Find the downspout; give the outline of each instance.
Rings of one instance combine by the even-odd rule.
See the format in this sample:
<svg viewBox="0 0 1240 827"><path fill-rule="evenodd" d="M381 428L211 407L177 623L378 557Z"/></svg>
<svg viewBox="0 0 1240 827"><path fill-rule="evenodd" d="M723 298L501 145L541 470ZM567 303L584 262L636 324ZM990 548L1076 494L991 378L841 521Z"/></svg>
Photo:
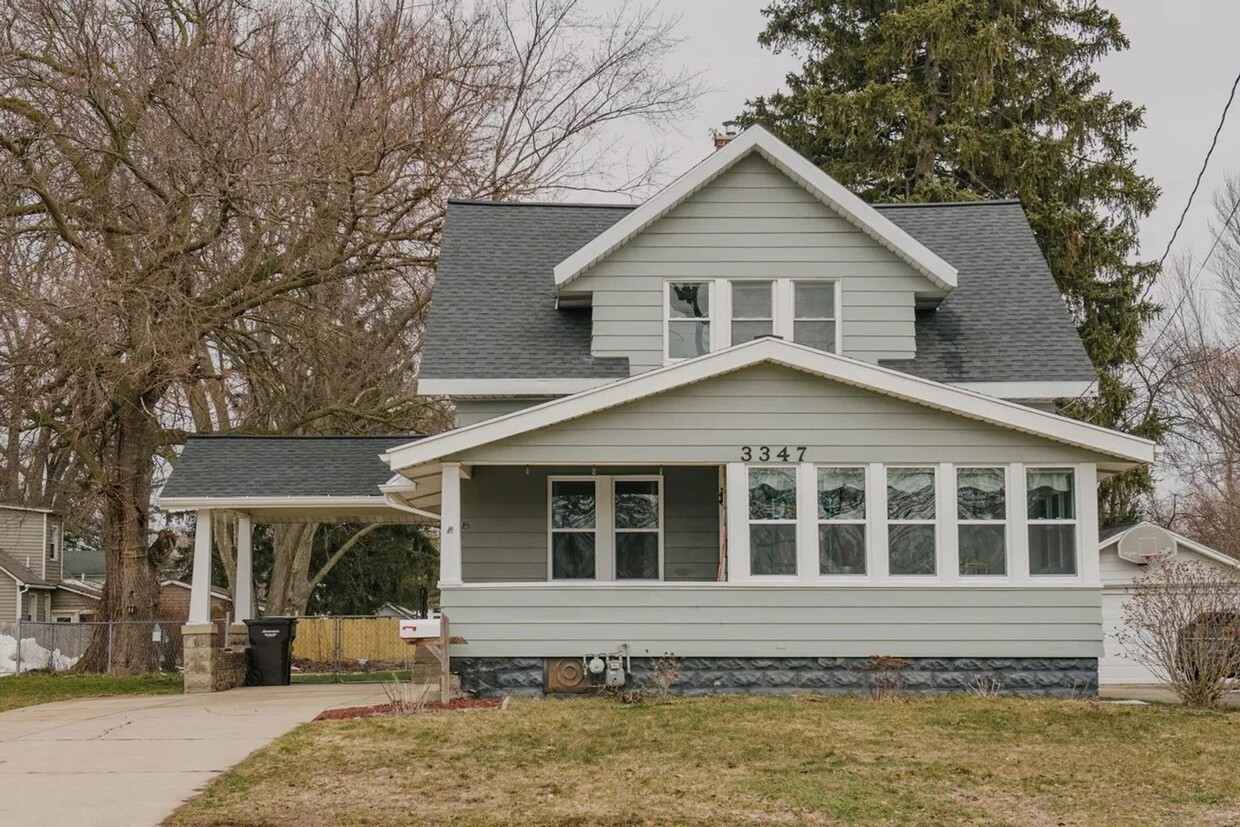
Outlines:
<svg viewBox="0 0 1240 827"><path fill-rule="evenodd" d="M15 620L20 623L22 616L23 597L29 592L29 586L23 583L18 590L17 605L16 616Z"/></svg>

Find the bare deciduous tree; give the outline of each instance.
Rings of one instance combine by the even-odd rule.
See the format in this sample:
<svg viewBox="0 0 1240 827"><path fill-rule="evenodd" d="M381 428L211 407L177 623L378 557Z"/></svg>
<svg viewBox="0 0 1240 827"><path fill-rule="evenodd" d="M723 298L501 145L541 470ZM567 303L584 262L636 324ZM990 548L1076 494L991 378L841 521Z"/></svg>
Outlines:
<svg viewBox="0 0 1240 827"><path fill-rule="evenodd" d="M1229 681L1240 676L1240 576L1235 569L1210 566L1201 563L1174 560L1155 564L1134 582L1122 612L1123 626L1117 637L1127 656L1140 662L1170 687L1186 705L1214 707L1227 691Z"/></svg>
<svg viewBox="0 0 1240 827"><path fill-rule="evenodd" d="M87 488L99 498L108 576L100 613L112 619L153 619L158 601L158 564L148 539L153 480L158 457L169 457L186 430L176 425L178 403L202 404L202 382L245 367L244 387L258 389L262 344L276 327L275 310L283 301L314 305L318 291L432 269L447 196L509 197L547 188L571 188L593 174L590 149L601 128L621 118L665 116L684 107L694 95L692 79L661 70L673 40L669 25L633 7L606 21L587 17L576 0L530 0L524 5L475 10L460 2L320 4L227 0L9 0L0 32L0 243L24 264L0 272L0 316L20 334L3 341L0 392L16 416L3 427L29 435L45 431L78 466ZM146 671L154 655L144 635L117 639L112 661L119 671ZM259 357L241 358L238 336L258 342Z"/></svg>

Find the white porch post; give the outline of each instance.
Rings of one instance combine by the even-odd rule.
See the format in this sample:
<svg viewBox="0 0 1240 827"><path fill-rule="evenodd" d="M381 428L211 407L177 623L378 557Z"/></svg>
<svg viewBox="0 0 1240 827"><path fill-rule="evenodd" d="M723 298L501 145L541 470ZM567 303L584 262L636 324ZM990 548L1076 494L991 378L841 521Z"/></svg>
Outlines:
<svg viewBox="0 0 1240 827"><path fill-rule="evenodd" d="M442 479L440 537L440 586L449 585L460 585L462 581L461 508L460 483L462 474L460 463L444 463L441 470Z"/></svg>
<svg viewBox="0 0 1240 827"><path fill-rule="evenodd" d="M208 509L201 509L197 511L193 563L193 572L188 619L189 623L208 623L210 619L210 603L212 536L212 511Z"/></svg>
<svg viewBox="0 0 1240 827"><path fill-rule="evenodd" d="M233 623L240 623L253 618L253 593L252 530L252 518L247 514L238 515L237 536L237 553L235 586L236 590L233 601L234 613Z"/></svg>
<svg viewBox="0 0 1240 827"><path fill-rule="evenodd" d="M748 473L746 465L742 463L728 463L726 467L727 572L729 581L736 582L745 580L749 578L750 556L748 516Z"/></svg>

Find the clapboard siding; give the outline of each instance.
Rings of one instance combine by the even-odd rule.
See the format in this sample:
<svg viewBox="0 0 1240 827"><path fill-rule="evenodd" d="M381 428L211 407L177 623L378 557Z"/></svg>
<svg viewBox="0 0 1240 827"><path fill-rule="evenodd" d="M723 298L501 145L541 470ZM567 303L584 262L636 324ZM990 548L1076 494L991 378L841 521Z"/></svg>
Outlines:
<svg viewBox="0 0 1240 827"><path fill-rule="evenodd" d="M806 446L806 462L1023 462L1032 463L1087 462L1096 459L1089 452L842 384L778 366L758 365L554 426L476 448L454 458L469 462L607 462L716 463L739 460L742 445Z"/></svg>
<svg viewBox="0 0 1240 827"><path fill-rule="evenodd" d="M497 399L491 400L455 400L456 416L456 427L463 427L521 410L548 401L549 397L547 398Z"/></svg>
<svg viewBox="0 0 1240 827"><path fill-rule="evenodd" d="M843 353L867 361L912 358L915 354L913 312L917 293L932 293L934 288L899 257L831 210L757 154L747 157L593 267L579 279L573 290L593 293L593 355L627 357L634 375L663 364L663 280L670 278L830 278L841 280Z"/></svg>
<svg viewBox="0 0 1240 827"><path fill-rule="evenodd" d="M18 599L19 587L15 580L0 571L0 624L9 621L16 621L18 617Z"/></svg>
<svg viewBox="0 0 1240 827"><path fill-rule="evenodd" d="M0 507L0 549L6 552L19 562L28 567L35 576L41 579L53 579L44 575L44 559L46 555L44 524L46 515L41 512L29 511ZM54 579L59 579L58 574Z"/></svg>
<svg viewBox="0 0 1240 827"><path fill-rule="evenodd" d="M476 466L470 479L462 482L462 571L465 582L515 582L546 581L548 572L548 476L589 474L589 470L578 466L525 468L517 466ZM669 580L713 580L717 577L719 540L718 495L718 469L713 466L700 468L669 467L664 469L664 535L665 577ZM658 471L655 467L597 467L598 474L650 474Z"/></svg>
<svg viewBox="0 0 1240 827"><path fill-rule="evenodd" d="M52 592L52 614L67 614L75 612L95 613L99 610L100 600L61 588L59 588Z"/></svg>
<svg viewBox="0 0 1240 827"><path fill-rule="evenodd" d="M459 656L555 657L614 650L627 643L634 655L673 653L685 657L863 657L878 654L911 657L1099 657L1102 653L1100 593L1098 589L763 587L725 585L614 587L541 585L525 587L443 588L441 600L456 633L470 642L453 650Z"/></svg>

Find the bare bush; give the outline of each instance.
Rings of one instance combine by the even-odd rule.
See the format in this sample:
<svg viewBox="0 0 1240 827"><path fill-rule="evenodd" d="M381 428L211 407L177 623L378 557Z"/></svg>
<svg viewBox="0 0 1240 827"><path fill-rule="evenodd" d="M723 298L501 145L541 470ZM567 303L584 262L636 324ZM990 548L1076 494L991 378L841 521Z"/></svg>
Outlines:
<svg viewBox="0 0 1240 827"><path fill-rule="evenodd" d="M387 698L390 714L394 716L406 716L416 714L424 710L432 694L436 689L434 685L414 683L412 679L403 682L396 676L392 682L382 682L381 688Z"/></svg>
<svg viewBox="0 0 1240 827"><path fill-rule="evenodd" d="M669 652L651 662L651 672L640 683L630 686L611 688L604 688L604 694L613 698L624 704L640 704L662 700L668 696L671 688L678 678L682 660Z"/></svg>
<svg viewBox="0 0 1240 827"><path fill-rule="evenodd" d="M1189 561L1171 561L1153 567L1133 583L1131 594L1123 609L1123 630L1116 636L1129 657L1140 662L1171 688L1185 705L1206 707L1216 706L1226 692L1230 681L1240 676L1240 574L1235 569L1215 567Z"/></svg>
<svg viewBox="0 0 1240 827"><path fill-rule="evenodd" d="M911 662L903 658L884 655L875 655L867 660L858 668L867 675L873 697L878 700L889 700L899 695L904 685L903 673L912 666Z"/></svg>
<svg viewBox="0 0 1240 827"><path fill-rule="evenodd" d="M983 698L995 698L1001 693L1003 685L1002 679L997 675L979 675L972 680L968 688L968 693L975 696Z"/></svg>

